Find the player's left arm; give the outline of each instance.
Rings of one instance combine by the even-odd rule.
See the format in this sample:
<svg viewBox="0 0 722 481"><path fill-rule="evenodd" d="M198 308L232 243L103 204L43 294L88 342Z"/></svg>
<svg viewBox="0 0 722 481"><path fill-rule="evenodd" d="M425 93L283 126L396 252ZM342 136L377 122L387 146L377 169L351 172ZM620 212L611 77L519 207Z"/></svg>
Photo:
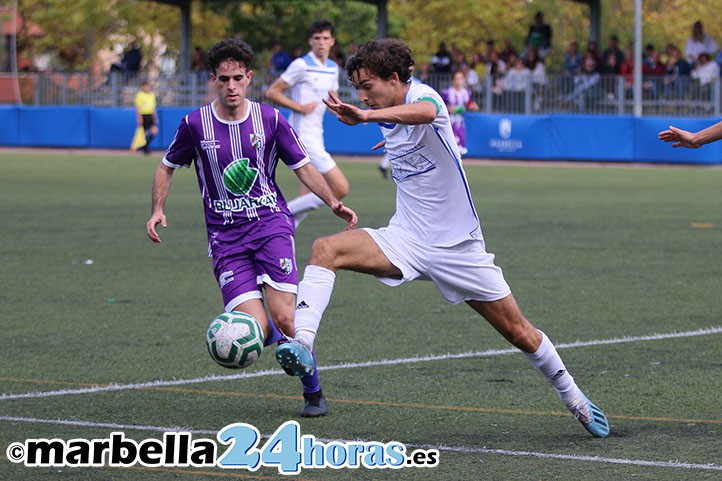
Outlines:
<svg viewBox="0 0 722 481"><path fill-rule="evenodd" d="M300 181L312 192L327 204L337 216L345 220L348 224L346 229L352 229L357 225L358 218L355 212L351 209L345 206L340 200L336 198L328 184L322 175L309 163L307 163L299 168L294 170Z"/></svg>

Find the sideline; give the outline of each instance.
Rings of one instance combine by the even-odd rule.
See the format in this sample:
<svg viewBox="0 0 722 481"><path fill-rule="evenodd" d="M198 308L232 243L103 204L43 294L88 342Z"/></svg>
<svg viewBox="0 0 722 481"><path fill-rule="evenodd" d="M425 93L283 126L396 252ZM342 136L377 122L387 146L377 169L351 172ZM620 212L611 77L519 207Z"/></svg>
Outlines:
<svg viewBox="0 0 722 481"><path fill-rule="evenodd" d="M75 395L174 386L261 377L285 374L281 369L268 370L221 376L217 375L207 376L189 379L159 380L139 383L119 384L109 384L73 389L6 394L0 395L0 401L6 400L40 398L70 395ZM318 367L320 372L343 369L351 369L361 367L384 366L477 357L488 357L520 353L516 348L508 348L499 350L492 350L407 358L351 363L344 363ZM580 347L584 347L681 338L718 334L722 334L722 327L711 327L711 328L692 331L624 337L589 341L578 341L571 343L560 343L554 346L559 350Z"/></svg>

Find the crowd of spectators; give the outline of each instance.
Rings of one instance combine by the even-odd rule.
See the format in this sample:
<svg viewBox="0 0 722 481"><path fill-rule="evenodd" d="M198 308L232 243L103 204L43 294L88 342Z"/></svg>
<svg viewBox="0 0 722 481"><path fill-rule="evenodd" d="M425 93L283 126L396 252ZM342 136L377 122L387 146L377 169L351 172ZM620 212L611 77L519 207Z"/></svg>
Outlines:
<svg viewBox="0 0 722 481"><path fill-rule="evenodd" d="M509 111L523 110L530 91L534 110L540 109L549 91L549 56L552 49L553 29L546 21L542 12L537 12L521 48L517 49L510 38L505 38L500 46L493 40L487 41L484 52L475 52L468 56L453 43L441 42L429 61L418 66L416 75L420 80L441 88L449 84L451 74L460 70L465 74L468 86L477 101L482 98L486 75L490 75L494 105ZM671 100L689 99L707 100L711 98L713 86L719 77L722 64L722 52L713 38L705 31L701 20L692 25L692 32L682 50L672 42L660 50L651 44L646 45L642 54L643 94L646 99ZM618 36L612 34L603 49L593 40L588 41L583 50L577 40L571 41L563 55L560 72L555 71L554 94L571 103L584 102L590 99L614 101L621 96L628 99L632 97L634 70L633 43L623 50ZM620 75L623 80L620 87Z"/></svg>

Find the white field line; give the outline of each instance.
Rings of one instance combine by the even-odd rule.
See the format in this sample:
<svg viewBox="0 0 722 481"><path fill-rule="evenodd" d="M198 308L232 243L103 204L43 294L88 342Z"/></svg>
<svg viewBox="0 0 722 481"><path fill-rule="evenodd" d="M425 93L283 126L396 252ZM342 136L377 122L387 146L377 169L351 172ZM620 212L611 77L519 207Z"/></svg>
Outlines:
<svg viewBox="0 0 722 481"><path fill-rule="evenodd" d="M69 395L78 395L104 392L174 386L260 377L285 374L282 370L266 370L262 371L221 376L215 375L189 379L163 380L126 384L112 384L100 386L94 386L82 388L9 394L0 394L0 401L7 400L51 397ZM345 363L327 366L319 366L319 371L326 371L364 367L384 366L476 357L488 357L518 353L516 347L498 350L492 350L407 358L363 362L357 363ZM558 344L555 348L560 349L650 341L701 336L722 333L722 327L713 327L692 331L614 338L602 340L580 341Z"/></svg>
<svg viewBox="0 0 722 481"><path fill-rule="evenodd" d="M613 464L669 468L690 469L722 471L722 465L712 464L699 464L674 461L657 461L573 455L566 454L481 448L458 447L442 445L423 445L405 444L406 448L417 449L436 449L440 451L475 454L480 454L565 460ZM0 421L73 426L119 430L131 430L161 432L185 432L197 435L210 435L215 439L216 431L144 425L136 425L68 420L55 420L35 418L6 416L0 416ZM350 440L315 438L315 440L324 443L339 442L347 444L360 442L358 439ZM265 439L270 438L269 434L260 435Z"/></svg>

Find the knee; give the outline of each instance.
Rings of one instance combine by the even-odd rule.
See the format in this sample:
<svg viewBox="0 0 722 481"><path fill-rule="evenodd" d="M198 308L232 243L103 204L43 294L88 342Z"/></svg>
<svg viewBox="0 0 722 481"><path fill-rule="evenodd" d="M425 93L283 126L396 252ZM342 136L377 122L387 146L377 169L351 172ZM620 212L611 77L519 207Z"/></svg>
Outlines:
<svg viewBox="0 0 722 481"><path fill-rule="evenodd" d="M342 199L348 195L350 188L349 182L345 179L340 182L335 186L333 190L335 195L338 199Z"/></svg>
<svg viewBox="0 0 722 481"><path fill-rule="evenodd" d="M311 256L308 263L329 269L334 269L334 261L336 257L336 252L332 238L332 236L328 237L322 237L315 240L312 246Z"/></svg>

